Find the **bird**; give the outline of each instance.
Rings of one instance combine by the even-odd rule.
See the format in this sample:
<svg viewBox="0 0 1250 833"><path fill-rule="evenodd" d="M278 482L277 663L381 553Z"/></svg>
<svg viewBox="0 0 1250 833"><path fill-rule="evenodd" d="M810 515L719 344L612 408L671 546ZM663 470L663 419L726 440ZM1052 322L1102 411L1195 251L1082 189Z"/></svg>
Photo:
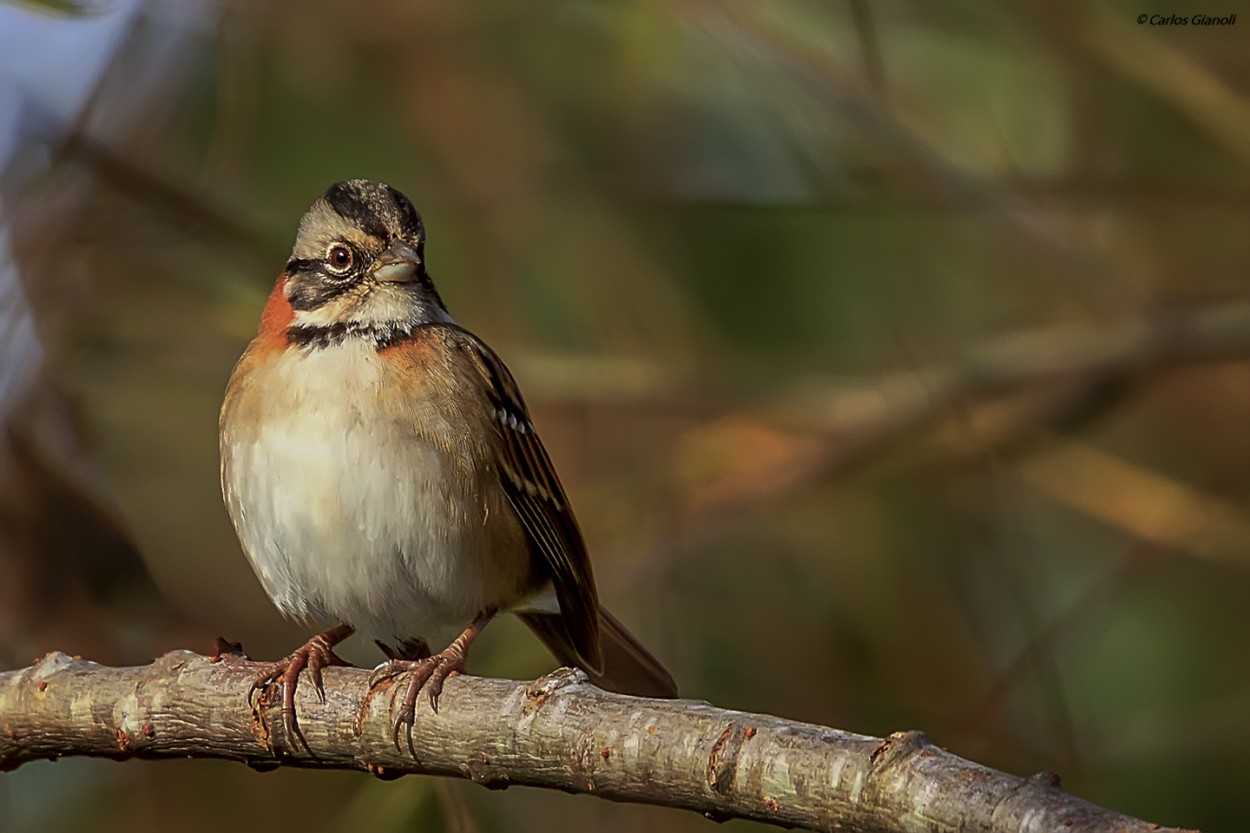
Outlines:
<svg viewBox="0 0 1250 833"><path fill-rule="evenodd" d="M413 722L422 689L436 712L444 680L463 671L469 647L498 612L516 613L562 663L579 667L600 687L638 696L676 698L678 686L663 665L600 603L586 545L570 504L512 373L486 343L452 319L426 268L424 221L407 196L384 182L356 179L333 183L302 216L290 257L267 298L257 332L231 372L219 417L220 471L224 502L240 543L266 594L286 618L329 625L282 660L264 665L251 693L280 684L286 736L299 738L294 693L304 670L322 696L321 668L346 664L333 649L357 631L373 636L388 658L370 675L368 699L388 680L411 673L399 708L392 710L392 739ZM464 629L444 650L432 654L425 638L430 629Z"/></svg>

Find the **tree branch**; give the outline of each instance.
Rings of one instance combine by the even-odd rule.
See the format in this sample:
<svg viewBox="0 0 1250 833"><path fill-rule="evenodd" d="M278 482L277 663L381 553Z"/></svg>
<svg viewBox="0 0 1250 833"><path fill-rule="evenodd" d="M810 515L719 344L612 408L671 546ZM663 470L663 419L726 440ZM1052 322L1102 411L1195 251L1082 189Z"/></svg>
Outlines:
<svg viewBox="0 0 1250 833"><path fill-rule="evenodd" d="M422 698L411 737L401 750L390 742L389 715L393 692L385 689L366 705L367 671L354 668L326 668L324 703L308 682L299 689L297 706L305 743L294 747L283 734L280 706L266 692L251 709L246 698L258 667L240 658L215 663L191 652L171 652L147 667L111 668L53 652L32 667L0 674L0 770L13 769L28 761L78 755L111 758L215 758L239 761L263 769L284 765L365 770L384 778L413 773L463 777L494 789L519 784L595 794L608 799L687 808L720 820L741 816L778 825L845 831L1009 831L1016 833L1107 831L1143 833L1160 829L1067 795L1049 773L1022 779L970 763L938 748L919 732L897 733L883 740L767 716L719 709L702 702L649 700L608 693L590 685L581 672L564 668L531 684L461 676L448 681L436 715Z"/></svg>

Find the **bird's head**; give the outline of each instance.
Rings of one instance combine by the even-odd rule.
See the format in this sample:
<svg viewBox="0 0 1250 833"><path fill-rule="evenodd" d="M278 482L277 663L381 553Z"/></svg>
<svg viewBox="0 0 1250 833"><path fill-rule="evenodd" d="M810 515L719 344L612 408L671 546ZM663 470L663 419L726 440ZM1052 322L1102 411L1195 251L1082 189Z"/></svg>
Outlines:
<svg viewBox="0 0 1250 833"><path fill-rule="evenodd" d="M292 341L324 341L325 334L346 337L361 335L381 341L405 335L424 323L451 321L424 264L425 231L419 214L405 195L389 185L360 178L336 183L314 202L300 222L295 244L286 267L283 292L294 314L289 333Z"/></svg>

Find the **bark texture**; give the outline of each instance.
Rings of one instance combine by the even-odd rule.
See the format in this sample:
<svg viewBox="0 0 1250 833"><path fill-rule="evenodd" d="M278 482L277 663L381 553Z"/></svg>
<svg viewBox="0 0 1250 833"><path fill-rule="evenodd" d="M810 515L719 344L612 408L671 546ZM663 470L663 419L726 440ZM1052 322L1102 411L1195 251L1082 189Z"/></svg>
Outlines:
<svg viewBox="0 0 1250 833"><path fill-rule="evenodd" d="M246 697L258 666L238 659L215 663L191 652L171 652L147 667L111 668L54 652L32 667L0 674L0 770L13 769L28 761L80 755L117 759L202 757L235 760L261 769L284 765L364 770L385 777L416 773L468 778L492 789L518 784L595 794L608 799L686 808L719 820L741 816L781 826L866 833L964 831L1154 833L1160 827L1115 813L1067 794L1050 773L1022 779L966 761L935 746L920 732L902 732L880 739L763 715L724 710L701 702L652 700L607 693L589 684L582 672L564 669L532 683L460 676L448 681L435 714L422 697L412 732L397 746L390 742L389 714L404 677L365 704L368 671L352 668L326 668L324 703L306 676L296 698L303 740L283 736L279 699L265 693L249 708Z"/></svg>

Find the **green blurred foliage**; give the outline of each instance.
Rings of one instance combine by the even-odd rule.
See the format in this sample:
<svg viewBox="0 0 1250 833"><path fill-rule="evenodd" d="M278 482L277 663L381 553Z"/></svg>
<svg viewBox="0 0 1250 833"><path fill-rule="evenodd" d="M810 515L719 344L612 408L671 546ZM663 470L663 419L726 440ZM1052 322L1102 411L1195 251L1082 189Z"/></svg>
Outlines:
<svg viewBox="0 0 1250 833"><path fill-rule="evenodd" d="M1163 362L1080 394L1075 419L1020 418L997 439L977 441L1003 390L944 404L843 462L836 449L857 442L856 391L886 410L909 407L888 380L968 366L980 345L1027 330L1039 355L1063 349L1071 326L1095 333L1126 321L1161 327L1184 311L1245 301L1249 199L1245 27L1161 29L1134 22L1164 5L750 2L352 3L223 3L190 54L194 78L115 149L134 170L102 177L89 156L70 156L30 197L72 181L86 196L46 244L83 279L56 349L55 383L70 394L117 505L165 596L208 637L221 631L265 657L289 651L303 632L278 620L238 552L216 492L216 409L232 362L247 341L304 207L334 179L383 178L410 194L426 218L432 272L454 316L494 345L516 371L586 528L604 597L668 663L688 696L874 734L919 727L953 752L1017 773L1058 770L1070 792L1153 821L1214 831L1236 829L1248 769L1239 745L1250 736L1250 670L1238 647L1250 627L1250 545L1190 546L1203 527L1152 540L1140 526L1188 501L1250 512L1250 369L1243 344L1216 363ZM22 831L220 830L226 824L311 830L706 830L708 822L689 814L531 791L485 792L469 784L292 771L261 775L226 765L65 762L26 768L0 781L0 806ZM521 627L493 626L470 663L476 673L534 677L552 662ZM169 182L247 231L243 243L154 200L143 176ZM1025 386L1042 400L1083 384L1074 371ZM1088 467L1032 465L1081 449Z"/></svg>

